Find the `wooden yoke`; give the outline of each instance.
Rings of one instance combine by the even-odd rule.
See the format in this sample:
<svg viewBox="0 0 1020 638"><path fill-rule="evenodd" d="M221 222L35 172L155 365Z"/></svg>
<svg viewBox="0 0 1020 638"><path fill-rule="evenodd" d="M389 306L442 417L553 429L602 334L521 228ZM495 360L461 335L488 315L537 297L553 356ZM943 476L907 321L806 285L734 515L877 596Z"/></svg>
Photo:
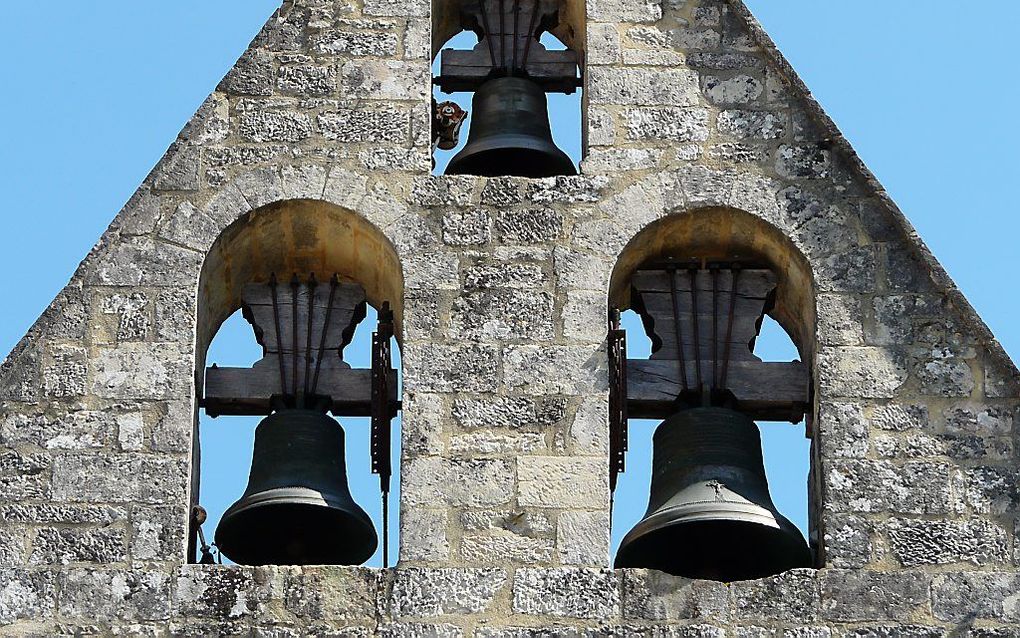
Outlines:
<svg viewBox="0 0 1020 638"><path fill-rule="evenodd" d="M250 368L221 368L214 365L207 369L203 405L209 415L268 415L276 409L287 407L325 409L339 416L369 416L373 414L373 387L382 383L386 401L396 410L396 371L391 368L387 357L385 370L353 369L343 359L343 351L353 337L355 328L366 316L366 294L359 284L343 281L335 274L328 285L320 285L312 274L306 284L295 276L289 284L279 284L274 274L268 283L247 284L242 291L242 313L253 328L256 339L263 349L263 357ZM376 389L376 406L381 402Z"/></svg>
<svg viewBox="0 0 1020 638"><path fill-rule="evenodd" d="M754 342L774 298L777 277L771 270L756 268L741 269L739 265L677 266L671 265L637 270L632 278L632 306L642 317L646 332L653 342L653 352L649 360L625 360L625 386L615 391L625 392L627 413L630 418L666 418L682 408L703 405L720 405L734 408L756 420L799 422L810 406L810 378L807 367L801 362L763 362L753 354Z"/></svg>
<svg viewBox="0 0 1020 638"><path fill-rule="evenodd" d="M479 41L471 51L446 49L441 52L440 75L434 81L444 93L475 91L489 79L507 76L525 77L539 84L545 92L573 93L582 81L578 77L578 54L571 50L549 51L539 41L540 35L558 25L558 3L554 0L464 0L460 7L461 28L478 34Z"/></svg>

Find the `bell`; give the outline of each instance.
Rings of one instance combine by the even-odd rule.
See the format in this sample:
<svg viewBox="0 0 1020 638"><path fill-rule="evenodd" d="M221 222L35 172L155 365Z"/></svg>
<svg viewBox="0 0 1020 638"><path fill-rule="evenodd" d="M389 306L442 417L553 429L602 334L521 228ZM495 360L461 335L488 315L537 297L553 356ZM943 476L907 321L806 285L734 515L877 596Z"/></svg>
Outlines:
<svg viewBox="0 0 1020 638"><path fill-rule="evenodd" d="M472 117L468 140L464 148L450 160L446 173L486 176L515 176L535 178L577 174L571 159L553 143L551 132L545 91L533 81L519 77L502 77L487 81L474 93Z"/></svg>
<svg viewBox="0 0 1020 638"><path fill-rule="evenodd" d="M812 566L812 555L802 535L790 521L778 512L769 494L758 427L748 416L725 408L703 407L680 411L659 425L653 437L653 466L649 505L645 517L623 538L616 560L616 567L650 568L680 576L729 582L759 578L795 568Z"/></svg>
<svg viewBox="0 0 1020 638"><path fill-rule="evenodd" d="M239 564L258 565L361 564L373 555L379 542L369 515L353 499L347 483L344 453L344 432L340 424L325 414L312 410L289 409L276 412L262 421L256 429L252 465L247 488L239 500L225 512L215 532L215 541L222 554Z"/></svg>

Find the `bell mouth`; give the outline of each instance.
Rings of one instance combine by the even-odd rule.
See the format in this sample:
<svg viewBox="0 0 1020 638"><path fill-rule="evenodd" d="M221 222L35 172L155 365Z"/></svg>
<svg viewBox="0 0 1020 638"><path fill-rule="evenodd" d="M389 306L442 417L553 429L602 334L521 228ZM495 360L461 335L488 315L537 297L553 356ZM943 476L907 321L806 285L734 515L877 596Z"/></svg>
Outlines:
<svg viewBox="0 0 1020 638"><path fill-rule="evenodd" d="M785 517L777 519L764 513L751 515L751 520L727 520L700 514L684 517L682 513L665 510L641 522L623 539L615 561L615 568L649 568L688 578L728 582L757 579L798 568L810 568L813 564L811 552L799 531ZM744 512L742 518L751 513Z"/></svg>
<svg viewBox="0 0 1020 638"><path fill-rule="evenodd" d="M359 565L368 560L376 551L378 540L370 518L363 510L352 511L348 500L303 487L289 487L268 490L237 502L226 511L215 533L216 545L230 560L243 565ZM338 535L335 530L343 530L343 536Z"/></svg>

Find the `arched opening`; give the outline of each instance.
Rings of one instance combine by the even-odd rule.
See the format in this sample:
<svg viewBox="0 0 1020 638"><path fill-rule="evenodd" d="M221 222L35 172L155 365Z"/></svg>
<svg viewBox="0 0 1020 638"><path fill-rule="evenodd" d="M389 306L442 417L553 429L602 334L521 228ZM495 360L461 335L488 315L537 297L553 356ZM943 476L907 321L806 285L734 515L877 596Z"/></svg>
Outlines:
<svg viewBox="0 0 1020 638"><path fill-rule="evenodd" d="M433 174L517 175L529 178L575 173L582 153L582 133L583 4L573 0L562 2L543 0L487 0L480 2L438 0L433 3Z"/></svg>
<svg viewBox="0 0 1020 638"><path fill-rule="evenodd" d="M248 498L256 481L253 454L256 428L267 442L270 430L259 425L299 409L316 414L327 436L308 449L324 449L318 457L329 476L324 484L320 478L270 476L250 501L261 507L270 500L300 520L323 521L306 511L341 510L333 493L349 489L354 503L364 510L378 540L373 552L356 561L373 567L393 563L382 548L397 548L397 524L387 525L380 494L383 485L393 485L392 503L399 499L399 417L396 412L399 389L399 340L403 282L396 250L374 226L350 211L320 201L294 200L269 205L247 215L227 228L209 251L200 279L196 383L203 405L196 428L191 500L208 514L201 537L194 519L189 555L193 561L202 556L202 535L211 546L228 507L235 512L243 491ZM334 556L294 548L309 540L297 533L288 550L268 549L253 561L248 550L225 551L216 560L261 564L301 564L301 556ZM291 447L290 438L309 435L291 420L281 430L283 445L265 443L255 457L268 450L276 456L270 466L286 466L287 458L273 451ZM319 491L323 502L309 503L306 496L295 491ZM390 401L373 402L373 395L380 386ZM327 519L343 528L351 517L332 516ZM259 530L243 525L243 536L259 536ZM346 436L334 445L338 422ZM393 355L389 366L385 362L383 343ZM345 559L320 559L313 562L352 562ZM261 302L273 299L271 311ZM378 403L385 410L376 419Z"/></svg>
<svg viewBox="0 0 1020 638"><path fill-rule="evenodd" d="M614 459L625 453L624 472L617 475L613 517L613 550L618 566L647 566L694 577L736 580L818 562L794 546L801 535L810 540L813 556L818 556L818 490L812 488L810 365L814 354L814 291L808 262L785 236L762 220L741 211L716 207L669 216L642 230L621 253L611 281L611 309L622 311L618 325L626 334L625 374L611 374L611 414L624 396L629 424L612 418L614 430ZM727 524L741 530L741 538L773 544L772 536L748 533L746 523L757 515L744 515L760 501L779 523L789 518L782 541L774 541L789 560L764 561L745 575L731 566L684 563L642 563L633 556L649 548L654 534L676 535L683 524L714 525L713 539L725 539ZM698 419L698 428L729 428L734 419L757 423L741 427L760 440L764 460L763 477L749 479L719 468L718 448L733 458L755 455L757 442L737 444L735 438L713 440L707 448L668 432L693 432L681 423L707 408L717 421ZM707 485L717 490L711 499L697 489ZM764 385L768 392L747 391L751 384ZM622 388L613 380L627 378Z"/></svg>

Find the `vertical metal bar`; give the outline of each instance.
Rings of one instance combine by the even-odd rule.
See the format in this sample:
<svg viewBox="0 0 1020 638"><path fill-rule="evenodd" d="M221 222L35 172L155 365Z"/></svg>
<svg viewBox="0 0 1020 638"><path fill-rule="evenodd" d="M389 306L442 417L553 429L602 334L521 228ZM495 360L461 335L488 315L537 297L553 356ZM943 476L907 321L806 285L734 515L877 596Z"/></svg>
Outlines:
<svg viewBox="0 0 1020 638"><path fill-rule="evenodd" d="M292 300L291 304L292 314L292 377L291 381L292 389L292 397L297 397L298 345L299 340L298 329L298 298L300 287L300 281L295 273L292 278L291 282Z"/></svg>
<svg viewBox="0 0 1020 638"><path fill-rule="evenodd" d="M519 12L520 8L519 4L519 0L514 0L513 9L513 32L512 53L511 76L515 75L517 68L517 56L519 33L518 34L519 24Z"/></svg>
<svg viewBox="0 0 1020 638"><path fill-rule="evenodd" d="M339 277L335 272L330 281L330 290L322 333L320 338L319 355L317 359L311 390L313 394L317 393L318 382L327 339L327 334L330 328L331 317L333 309L335 297L339 284Z"/></svg>
<svg viewBox="0 0 1020 638"><path fill-rule="evenodd" d="M500 53L500 66L504 73L506 72L505 45L505 11L504 0L499 0L498 4L499 12Z"/></svg>
<svg viewBox="0 0 1020 638"><path fill-rule="evenodd" d="M277 291L278 283L275 273L271 273L269 284L272 300L276 337L277 355L279 366L281 385L280 390L281 394L285 394L287 385L286 383L285 366L283 356L281 325Z"/></svg>
<svg viewBox="0 0 1020 638"><path fill-rule="evenodd" d="M308 286L309 290L308 316L306 340L305 364L303 382L303 391L304 397L308 397L310 390L310 379L312 352L312 342L313 322L317 281L313 272L310 277Z"/></svg>
<svg viewBox="0 0 1020 638"><path fill-rule="evenodd" d="M712 302L713 306L712 315L712 388L715 389L718 383L718 360L719 356L718 347L718 300L719 270L717 266L711 267L712 279Z"/></svg>
<svg viewBox="0 0 1020 638"><path fill-rule="evenodd" d="M538 0L535 1L532 12L524 50L522 58L521 68L526 74L527 68L527 63L530 51L532 41L534 37L539 9L539 5Z"/></svg>
<svg viewBox="0 0 1020 638"><path fill-rule="evenodd" d="M682 387L682 391L686 392L689 388L686 370L686 365L682 341L682 331L680 323L680 311L676 285L676 267L671 267L666 270L669 277L670 285L670 290L673 313L673 325L678 357L678 362Z"/></svg>
<svg viewBox="0 0 1020 638"><path fill-rule="evenodd" d="M479 4L481 11L482 24L484 32L483 37L486 39L490 55L491 65L495 69L497 65L492 36L493 35L489 24L487 6L489 0L479 0Z"/></svg>
<svg viewBox="0 0 1020 638"><path fill-rule="evenodd" d="M382 567L386 569L389 565L389 495L388 491L382 491L382 534L383 538L382 549Z"/></svg>
<svg viewBox="0 0 1020 638"><path fill-rule="evenodd" d="M731 289L729 313L724 351L723 365L721 381L721 386L725 387L727 382L728 368L732 337L732 332L734 321L735 309L740 271L740 266L736 264L731 266Z"/></svg>
<svg viewBox="0 0 1020 638"><path fill-rule="evenodd" d="M704 388L701 366L701 346L699 326L700 322L698 312L697 272L696 268L688 268L688 275L691 289L693 338L695 355L695 366L697 383L699 392L704 393Z"/></svg>

